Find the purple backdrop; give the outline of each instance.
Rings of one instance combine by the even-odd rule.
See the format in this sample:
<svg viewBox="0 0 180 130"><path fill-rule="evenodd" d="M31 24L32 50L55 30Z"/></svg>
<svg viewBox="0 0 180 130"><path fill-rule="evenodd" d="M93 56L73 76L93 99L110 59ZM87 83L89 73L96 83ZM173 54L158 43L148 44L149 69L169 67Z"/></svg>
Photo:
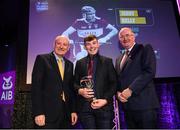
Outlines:
<svg viewBox="0 0 180 130"><path fill-rule="evenodd" d="M30 3L29 28L28 56L27 61L27 84L31 83L31 74L35 58L37 54L46 53L52 51L53 44L55 36L61 34L65 33L66 29L72 26L83 28L87 27L84 25L76 25L74 21L82 19L82 13L81 8L88 5L93 7L96 11L97 20L99 18L104 19L108 23L115 27L118 31L122 27L127 26L133 29L137 36L137 41L144 44L148 43L152 44L153 48L154 48L157 60L157 73L156 77L176 77L180 75L180 60L177 60L177 56L180 55L180 39L178 34L172 2L167 0L149 0L143 1L135 0L131 1L121 0L117 1L107 0L96 1L68 0L31 0ZM100 49L100 51L102 54L113 58L114 62L119 53L122 51L119 47L117 34L111 38L106 42L111 44L103 44ZM69 38L75 42L72 45L71 50L75 46L83 43L79 41L78 31L75 32L69 35ZM121 22L120 19L127 18L132 19L136 19L136 17L140 18L145 19L144 25L141 19L139 24L138 22ZM73 51L69 51L70 61L74 61L74 59L77 55L72 56ZM102 37L106 32L110 30L104 28ZM102 26L104 25L99 23L94 26ZM126 13L119 13L124 10ZM128 11L134 12L129 14L128 15ZM137 14L133 13L137 11ZM98 38L102 38L101 36Z"/></svg>

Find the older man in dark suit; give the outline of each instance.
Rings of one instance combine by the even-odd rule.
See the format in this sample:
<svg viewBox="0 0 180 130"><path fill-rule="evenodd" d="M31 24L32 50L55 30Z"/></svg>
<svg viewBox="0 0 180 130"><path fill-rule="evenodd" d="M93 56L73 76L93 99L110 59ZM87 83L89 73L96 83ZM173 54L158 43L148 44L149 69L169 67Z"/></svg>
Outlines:
<svg viewBox="0 0 180 130"><path fill-rule="evenodd" d="M83 128L88 129L111 129L113 126L114 113L113 110L113 95L115 94L117 82L115 69L112 62L112 59L102 56L99 53L99 43L95 35L88 35L84 40L85 49L87 50L88 54L88 56L78 61L77 61L75 69L75 82L74 86L77 91L78 95L78 109L80 122L82 123ZM85 80L88 82L87 83L80 85L81 83L79 82L84 82ZM93 83L90 88L85 88L92 83ZM85 75L87 79L84 79Z"/></svg>
<svg viewBox="0 0 180 130"><path fill-rule="evenodd" d="M156 93L153 81L154 76L155 78L156 66L156 61L154 52L150 44L144 46L141 44L137 44L135 41L135 35L131 29L125 27L120 30L119 35L119 39L121 44L125 49L125 50L124 54L117 58L116 63L116 69L118 77L118 89L117 96L118 98L122 103L124 109L126 122L127 122L127 127L130 128L137 128L135 129L144 128L156 128L156 120L157 116L156 114L156 110L159 106L159 104Z"/></svg>
<svg viewBox="0 0 180 130"><path fill-rule="evenodd" d="M32 74L32 107L35 124L41 128L70 128L71 123L73 126L77 121L77 115L75 112L75 97L73 97L74 93L73 88L73 64L63 56L68 52L69 48L69 41L67 37L63 36L58 36L55 38L54 47L54 51L48 54L38 55L35 62Z"/></svg>

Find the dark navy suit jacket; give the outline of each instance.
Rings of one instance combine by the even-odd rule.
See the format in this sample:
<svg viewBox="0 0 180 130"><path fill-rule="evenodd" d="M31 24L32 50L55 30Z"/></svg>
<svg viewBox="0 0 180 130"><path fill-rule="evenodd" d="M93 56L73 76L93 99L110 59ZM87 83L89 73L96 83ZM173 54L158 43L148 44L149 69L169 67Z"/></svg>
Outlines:
<svg viewBox="0 0 180 130"><path fill-rule="evenodd" d="M73 89L73 64L65 58L63 58L65 62L64 80L62 81L56 59L53 53L49 53L51 54L38 55L36 58L32 74L32 90L31 88L32 96L32 107L33 115L36 116L41 114L45 114L46 120L47 121L55 121L58 117L58 119L64 116L63 115L64 108L66 109L65 111L70 117L70 113L75 111L75 103ZM62 100L61 93L62 95L62 89L65 93L66 99L65 105Z"/></svg>
<svg viewBox="0 0 180 130"><path fill-rule="evenodd" d="M96 98L101 99L107 99L108 103L108 104L103 107L102 109L107 110L113 110L113 95L115 94L116 90L117 82L115 69L112 62L112 59L108 58L103 56L97 55L97 59L96 68L94 75L94 87L96 95ZM78 91L79 88L81 88L80 83L81 78L85 76L87 76L87 69L88 55L87 57L80 59L82 60L77 61L75 69L75 81L74 86L77 91ZM84 104L87 103L87 100L83 97L79 95L78 98L78 111L87 111L82 109Z"/></svg>
<svg viewBox="0 0 180 130"><path fill-rule="evenodd" d="M155 78L156 68L156 61L154 52L151 46L151 45L148 44L144 46L141 44L135 44L131 51L129 55L129 57L121 71L120 68L120 63L122 59L123 55L119 56L116 60L116 66L115 66L118 78L118 91L122 91L128 87L133 91L132 96L129 98L127 103L123 103L123 108L126 110L143 110L147 109L158 108L159 106L159 102L156 94L155 87L153 81L154 76Z"/></svg>

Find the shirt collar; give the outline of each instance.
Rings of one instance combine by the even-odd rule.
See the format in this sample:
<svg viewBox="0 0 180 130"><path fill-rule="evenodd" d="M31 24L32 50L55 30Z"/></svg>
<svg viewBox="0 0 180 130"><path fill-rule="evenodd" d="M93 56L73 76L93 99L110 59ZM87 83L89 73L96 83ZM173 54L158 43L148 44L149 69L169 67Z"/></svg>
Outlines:
<svg viewBox="0 0 180 130"><path fill-rule="evenodd" d="M133 46L127 50L130 52L136 43L134 42Z"/></svg>
<svg viewBox="0 0 180 130"><path fill-rule="evenodd" d="M98 53L92 56L92 57L89 55L88 54L88 58L90 61L91 57L93 60L97 58L99 55L99 51Z"/></svg>
<svg viewBox="0 0 180 130"><path fill-rule="evenodd" d="M54 51L53 53L57 61L60 60L64 61L63 58L64 57L59 57Z"/></svg>

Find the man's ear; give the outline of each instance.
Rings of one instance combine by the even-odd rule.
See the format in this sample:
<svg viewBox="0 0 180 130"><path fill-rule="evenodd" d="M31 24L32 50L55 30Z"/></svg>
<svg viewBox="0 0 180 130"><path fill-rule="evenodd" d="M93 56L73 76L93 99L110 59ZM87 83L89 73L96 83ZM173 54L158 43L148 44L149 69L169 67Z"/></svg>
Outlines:
<svg viewBox="0 0 180 130"><path fill-rule="evenodd" d="M55 43L54 41L53 46L53 50L55 47L56 41Z"/></svg>
<svg viewBox="0 0 180 130"><path fill-rule="evenodd" d="M86 51L87 50L85 45L83 45L83 47Z"/></svg>
<svg viewBox="0 0 180 130"><path fill-rule="evenodd" d="M98 40L98 46L99 48L101 44L100 44Z"/></svg>
<svg viewBox="0 0 180 130"><path fill-rule="evenodd" d="M69 43L68 50L69 52L70 46L70 45Z"/></svg>

